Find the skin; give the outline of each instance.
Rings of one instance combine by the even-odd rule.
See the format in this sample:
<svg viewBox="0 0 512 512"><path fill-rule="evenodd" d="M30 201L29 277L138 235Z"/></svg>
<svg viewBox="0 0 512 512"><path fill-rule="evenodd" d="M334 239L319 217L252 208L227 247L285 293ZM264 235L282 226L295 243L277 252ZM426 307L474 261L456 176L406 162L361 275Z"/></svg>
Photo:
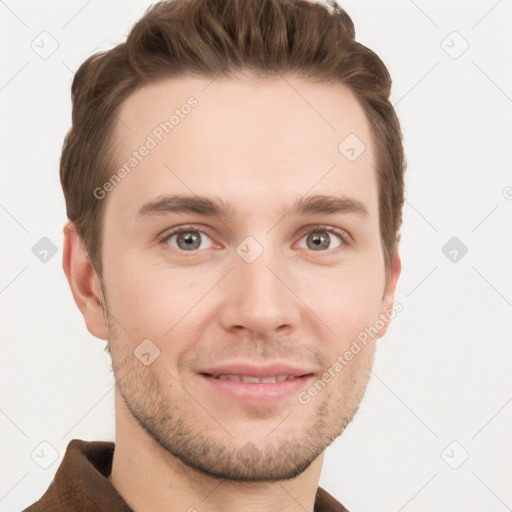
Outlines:
<svg viewBox="0 0 512 512"><path fill-rule="evenodd" d="M359 334L392 307L401 262L396 251L390 279L386 282L379 227L376 165L369 123L353 94L346 87L310 83L295 77L259 78L243 75L227 78L179 77L144 86L123 103L116 132L118 162L124 162L157 126L192 95L199 103L103 200L105 204L102 262L104 275L100 283L71 223L66 224L63 264L75 300L90 332L110 343L115 379L116 447L110 481L135 511L193 510L206 511L313 510L325 449L352 420L367 387L377 339L385 333L388 324L306 405L294 395L272 404L248 405L212 391L195 372L199 369L239 361L262 365L275 360L309 368L319 379ZM198 194L230 201L237 213L233 218L217 218L194 213L169 213L138 219L137 210L150 200L166 194ZM369 215L347 213L282 216L282 209L307 194L339 194L361 201ZM176 236L164 239L172 227L197 224L204 234L188 229L202 244L192 252ZM338 149L338 144L351 132L365 143L367 149L352 163ZM143 339L151 339L161 354L147 367L133 354ZM256 260L248 264L235 250L250 235L264 250ZM311 233L323 236L326 244L322 250L314 250ZM327 229L340 228L350 235L345 242Z"/></svg>

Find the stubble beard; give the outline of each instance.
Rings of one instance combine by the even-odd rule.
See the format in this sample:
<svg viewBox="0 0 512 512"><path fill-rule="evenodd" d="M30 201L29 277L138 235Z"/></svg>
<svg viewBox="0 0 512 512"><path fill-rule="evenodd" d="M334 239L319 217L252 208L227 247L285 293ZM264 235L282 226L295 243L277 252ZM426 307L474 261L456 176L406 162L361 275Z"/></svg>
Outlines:
<svg viewBox="0 0 512 512"><path fill-rule="evenodd" d="M232 437L229 432L229 425L225 425L206 407L197 403L165 369L160 374L170 383L165 387L152 365L144 366L127 347L130 341L128 337L123 338L105 303L104 311L109 329L109 340L106 349L112 356L112 368L117 388L125 406L140 426L157 445L189 467L209 477L237 482L269 482L292 479L304 472L317 458L344 430L353 418L364 395L371 368L371 362L364 375L359 375L349 400L345 401L348 391L340 394L340 389L327 387L307 405L297 403L298 411L302 413L302 407L315 407L315 413L307 416L307 421L297 426L293 437L283 438L276 427L262 442ZM181 394L182 408L171 408L173 389ZM292 411L283 422L296 420ZM261 416L261 409L254 408L253 417Z"/></svg>

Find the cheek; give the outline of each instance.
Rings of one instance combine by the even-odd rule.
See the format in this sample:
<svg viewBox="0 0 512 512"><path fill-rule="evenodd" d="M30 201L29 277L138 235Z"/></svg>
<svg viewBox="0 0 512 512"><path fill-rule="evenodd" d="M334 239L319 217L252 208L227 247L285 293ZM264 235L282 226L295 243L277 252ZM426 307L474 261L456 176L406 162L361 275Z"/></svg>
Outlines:
<svg viewBox="0 0 512 512"><path fill-rule="evenodd" d="M366 271L342 274L336 279L330 278L319 283L314 292L303 290L303 298L313 312L334 332L338 342L342 340L348 341L367 327L374 324L379 317L382 300L383 285L381 286L382 275L377 271L372 272L372 268L369 264Z"/></svg>
<svg viewBox="0 0 512 512"><path fill-rule="evenodd" d="M209 306L208 300L203 300L218 278L211 269L200 275L189 268L177 269L164 268L143 262L135 258L131 262L127 257L124 262L108 269L109 275L108 289L109 309L126 330L121 333L135 345L148 338L154 341L162 351L179 350L183 349L185 342L199 327L198 315L208 318Z"/></svg>
<svg viewBox="0 0 512 512"><path fill-rule="evenodd" d="M169 283L161 279L148 268L144 268L144 265L135 265L129 266L121 264L107 270L109 278L107 285L107 290L109 302L109 310L130 334L131 339L135 340L160 336L173 325L176 314L176 299L177 289L181 289L178 283Z"/></svg>

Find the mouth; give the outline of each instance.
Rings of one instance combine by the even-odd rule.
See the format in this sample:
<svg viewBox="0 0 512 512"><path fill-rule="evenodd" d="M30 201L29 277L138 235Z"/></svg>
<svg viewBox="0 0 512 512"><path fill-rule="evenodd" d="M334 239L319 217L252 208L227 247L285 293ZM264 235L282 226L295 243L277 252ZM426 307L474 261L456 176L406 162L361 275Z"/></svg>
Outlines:
<svg viewBox="0 0 512 512"><path fill-rule="evenodd" d="M246 383L255 383L272 384L278 382L282 382L290 380L299 379L313 374L306 374L298 376L294 375L277 375L273 376L261 377L250 375L222 374L218 374L202 373L204 376L219 380L229 380L241 382Z"/></svg>
<svg viewBox="0 0 512 512"><path fill-rule="evenodd" d="M258 375L254 372L234 373L224 373L215 371L215 373L207 372L201 372L197 374L205 386L205 391L208 396L208 400L230 400L249 405L265 405L283 401L298 396L299 392L309 386L315 374L294 371L295 375L287 372L269 375L267 370L266 375Z"/></svg>

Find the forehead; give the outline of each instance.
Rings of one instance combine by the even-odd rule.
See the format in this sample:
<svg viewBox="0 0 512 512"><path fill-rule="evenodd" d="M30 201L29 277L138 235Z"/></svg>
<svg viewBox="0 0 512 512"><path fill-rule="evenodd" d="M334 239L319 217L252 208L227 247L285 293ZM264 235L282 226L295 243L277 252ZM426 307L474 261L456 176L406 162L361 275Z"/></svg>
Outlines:
<svg viewBox="0 0 512 512"><path fill-rule="evenodd" d="M310 192L333 194L337 192L352 196L365 203L371 214L377 211L377 194L374 151L368 119L353 93L343 85L320 84L289 76L258 78L247 74L234 77L211 78L184 76L164 80L144 86L129 97L120 108L115 133L114 155L119 168L124 168L122 182L109 194L108 201L114 207L131 210L132 216L143 203L160 195L182 193L223 197L242 210L252 211L260 199L268 206L274 200L282 204L285 198L295 199Z"/></svg>

